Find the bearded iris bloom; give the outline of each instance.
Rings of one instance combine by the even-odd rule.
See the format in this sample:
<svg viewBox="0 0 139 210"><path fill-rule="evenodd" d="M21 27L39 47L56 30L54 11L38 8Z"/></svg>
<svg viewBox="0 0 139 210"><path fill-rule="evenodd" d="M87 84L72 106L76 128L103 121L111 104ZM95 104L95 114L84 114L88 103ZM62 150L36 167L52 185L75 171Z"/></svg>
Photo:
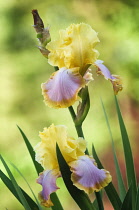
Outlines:
<svg viewBox="0 0 139 210"><path fill-rule="evenodd" d="M75 139L67 135L67 129L64 125L54 126L53 124L48 128L44 128L43 132L40 132L41 143L40 141L35 147L36 155L36 160L43 166L44 170L39 176L36 182L42 185L42 191L38 194L42 205L49 207L53 205L49 195L59 189L56 184L56 179L61 176L56 154L56 142L61 150L63 156L70 168L71 172L71 179L74 185L81 190L84 190L87 194L91 194L92 192L101 190L103 187L107 186L110 181L111 183L111 176L109 172L104 169L98 169L94 159L91 156L85 155L86 145L86 141L82 138Z"/></svg>
<svg viewBox="0 0 139 210"><path fill-rule="evenodd" d="M89 76L89 79L87 81L89 68L92 64L93 65L98 68L97 73L103 75L106 79L111 81L115 92L117 94L119 90L122 90L122 85L119 76L112 76L107 68L101 62L97 60L99 54L95 47L99 40L96 32L89 25L84 23L78 24L72 24L65 30L60 30L59 34L60 36L58 40L49 42L46 47L49 51L48 59L48 63L59 68L57 72L53 73L48 81L42 84L42 95L43 93L45 103L49 106L55 108L65 108L70 106L74 104L79 98L78 94L80 90L88 84L88 82L92 80L92 76ZM105 70L107 69L107 73Z"/></svg>

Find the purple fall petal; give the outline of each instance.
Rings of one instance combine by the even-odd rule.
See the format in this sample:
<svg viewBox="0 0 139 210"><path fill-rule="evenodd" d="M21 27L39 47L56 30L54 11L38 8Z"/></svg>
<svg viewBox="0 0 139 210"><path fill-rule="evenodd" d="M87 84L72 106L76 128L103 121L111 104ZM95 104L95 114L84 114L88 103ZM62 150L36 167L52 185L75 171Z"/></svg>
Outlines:
<svg viewBox="0 0 139 210"><path fill-rule="evenodd" d="M39 199L41 200L41 204L44 206L48 207L53 206L53 204L51 200L50 199L50 194L54 192L58 189L59 189L56 185L56 179L61 176L59 171L57 170L47 170L41 173L40 174L37 180L37 183L41 185L42 185L42 190L39 194Z"/></svg>
<svg viewBox="0 0 139 210"><path fill-rule="evenodd" d="M86 155L82 156L80 156L78 160L71 163L70 163L72 174L71 178L73 182L74 185L80 189L85 191L88 194L92 193L92 192L101 190L104 187L108 185L108 184L111 180L111 176L109 172L103 169L98 169L95 163L95 160L92 158Z"/></svg>
<svg viewBox="0 0 139 210"><path fill-rule="evenodd" d="M84 86L85 82L81 75L78 73L79 68L75 68L71 69L61 68L61 69L51 75L50 79L45 83L42 84L42 91L44 98L45 103L51 107L58 108L62 108L71 106L77 99L77 96L80 89Z"/></svg>
<svg viewBox="0 0 139 210"><path fill-rule="evenodd" d="M115 94L116 94L123 89L122 84L122 82L119 76L117 75L112 75L109 70L103 63L103 61L99 60L98 59L95 63L95 66L98 67L97 73L100 75L103 75L106 80L110 80L113 86L113 87Z"/></svg>

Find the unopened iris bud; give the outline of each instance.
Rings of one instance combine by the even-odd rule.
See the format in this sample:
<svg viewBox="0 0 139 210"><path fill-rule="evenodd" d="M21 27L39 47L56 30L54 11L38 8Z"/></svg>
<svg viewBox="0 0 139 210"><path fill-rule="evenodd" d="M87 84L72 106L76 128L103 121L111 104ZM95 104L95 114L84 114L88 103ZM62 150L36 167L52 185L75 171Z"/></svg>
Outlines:
<svg viewBox="0 0 139 210"><path fill-rule="evenodd" d="M43 43L43 46L46 46L51 40L50 34L49 31L49 27L45 28L44 27L43 34L43 41L42 39Z"/></svg>
<svg viewBox="0 0 139 210"><path fill-rule="evenodd" d="M44 28L44 25L42 20L39 15L37 10L33 9L35 10L32 10L32 14L34 19L34 27L37 33L42 33Z"/></svg>
<svg viewBox="0 0 139 210"><path fill-rule="evenodd" d="M35 28L37 35L38 41L39 39L40 46L38 47L43 55L46 57L48 57L49 51L45 48L47 44L51 41L51 39L49 31L49 27L45 28L44 29L44 24L38 13L38 11L34 9L33 11L32 9L33 20L34 18L34 23L33 27Z"/></svg>

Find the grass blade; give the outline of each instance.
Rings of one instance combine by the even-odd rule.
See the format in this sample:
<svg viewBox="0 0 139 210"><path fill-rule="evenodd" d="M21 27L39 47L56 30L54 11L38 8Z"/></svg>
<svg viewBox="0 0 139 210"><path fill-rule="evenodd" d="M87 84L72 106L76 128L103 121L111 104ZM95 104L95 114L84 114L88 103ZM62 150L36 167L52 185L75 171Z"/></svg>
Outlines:
<svg viewBox="0 0 139 210"><path fill-rule="evenodd" d="M33 162L38 175L39 175L39 173L43 171L43 169L41 165L35 160L35 153L32 146L29 141L25 134L24 133L19 126L17 126L23 138L28 150Z"/></svg>
<svg viewBox="0 0 139 210"><path fill-rule="evenodd" d="M126 129L122 116L120 110L116 96L115 95L115 100L117 113L119 122L120 128L122 139L123 146L125 159L126 167L126 171L128 183L128 186L129 188L132 183L132 188L133 196L132 194L133 201L133 205L135 205L136 194L137 192L136 179L134 165L133 159L132 152L131 148L130 143ZM134 207L133 208L134 210Z"/></svg>
<svg viewBox="0 0 139 210"><path fill-rule="evenodd" d="M31 187L24 176L23 175L15 165L11 163L11 164L16 170L24 180L28 186L31 192L32 192L32 196L33 195L36 202L38 206L39 210L42 210L42 208L39 203L38 200L35 195Z"/></svg>
<svg viewBox="0 0 139 210"><path fill-rule="evenodd" d="M10 179L0 170L0 177L4 183L11 192L17 199L21 204L22 204L21 200L17 193L17 191L16 191L14 186ZM29 195L28 197L28 194L21 188L20 188L29 205L31 205L29 206L33 208L31 209L38 210L39 210L38 206L37 205L32 199L32 197L31 199Z"/></svg>
<svg viewBox="0 0 139 210"><path fill-rule="evenodd" d="M90 201L87 195L87 194L84 193L84 191L80 190L76 187L73 184L71 180L71 173L69 167L63 157L58 146L58 144L56 148L57 154L57 156L60 169L62 176L62 177L67 188L72 197L80 208L82 210L95 210L94 206L93 205Z"/></svg>
<svg viewBox="0 0 139 210"><path fill-rule="evenodd" d="M122 203L120 198L111 181L108 186L104 188L109 199L115 210L120 210L121 208ZM99 159L96 153L94 146L92 146L92 153L95 160L98 166L98 168L102 169L103 168L104 168Z"/></svg>
<svg viewBox="0 0 139 210"><path fill-rule="evenodd" d="M31 210L30 206L29 205L22 192L15 179L10 170L8 166L2 157L1 155L0 158L8 174L10 178L17 193L22 203L22 204L26 210Z"/></svg>
<svg viewBox="0 0 139 210"><path fill-rule="evenodd" d="M114 157L114 161L115 165L117 178L118 182L119 191L120 193L120 197L123 202L124 199L126 194L126 190L124 184L122 176L119 165L116 153L115 148L114 142L111 130L109 122L105 108L102 99L101 102L105 118L107 125L111 140L113 153Z"/></svg>

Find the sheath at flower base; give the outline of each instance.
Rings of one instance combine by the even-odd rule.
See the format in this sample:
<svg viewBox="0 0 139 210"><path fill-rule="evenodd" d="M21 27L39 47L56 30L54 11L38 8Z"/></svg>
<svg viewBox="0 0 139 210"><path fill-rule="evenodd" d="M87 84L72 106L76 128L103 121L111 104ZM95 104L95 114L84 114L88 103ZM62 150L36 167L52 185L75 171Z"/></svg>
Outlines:
<svg viewBox="0 0 139 210"><path fill-rule="evenodd" d="M92 64L98 68L97 74L103 74L105 78L110 80L112 82L116 95L122 88L121 81L118 76L110 75L109 69L107 69L109 73L110 77L106 76L104 70L105 66L97 60L99 53L94 47L99 41L97 34L89 25L83 23L79 24L73 24L69 26L66 30L59 31L60 37L57 41L52 41L47 44L47 48L50 52L48 56L48 61L51 65L59 67L59 70L51 75L50 79L46 82L42 84L42 93L44 97L44 101L49 107L58 108L65 108L70 106L74 104L79 98L78 94L80 90L92 80L92 76L87 72L89 71L88 67ZM89 76L88 81L86 78Z"/></svg>
<svg viewBox="0 0 139 210"><path fill-rule="evenodd" d="M42 191L38 194L42 205L49 207L54 205L50 198L50 194L54 192L59 189L56 184L56 179L61 176L56 154L56 141L60 149L64 158L69 166L72 173L71 175L71 179L74 185L81 190L84 190L88 194L92 193L92 192L101 190L104 187L108 185L111 181L111 176L109 172L104 169L98 169L94 159L91 156L85 155L86 145L86 141L82 138L75 139L67 135L67 129L64 125L54 126L53 124L49 127L44 129L40 134L41 142L38 143L35 148L36 154L36 160L43 166L44 170L39 176L36 182L42 185Z"/></svg>

